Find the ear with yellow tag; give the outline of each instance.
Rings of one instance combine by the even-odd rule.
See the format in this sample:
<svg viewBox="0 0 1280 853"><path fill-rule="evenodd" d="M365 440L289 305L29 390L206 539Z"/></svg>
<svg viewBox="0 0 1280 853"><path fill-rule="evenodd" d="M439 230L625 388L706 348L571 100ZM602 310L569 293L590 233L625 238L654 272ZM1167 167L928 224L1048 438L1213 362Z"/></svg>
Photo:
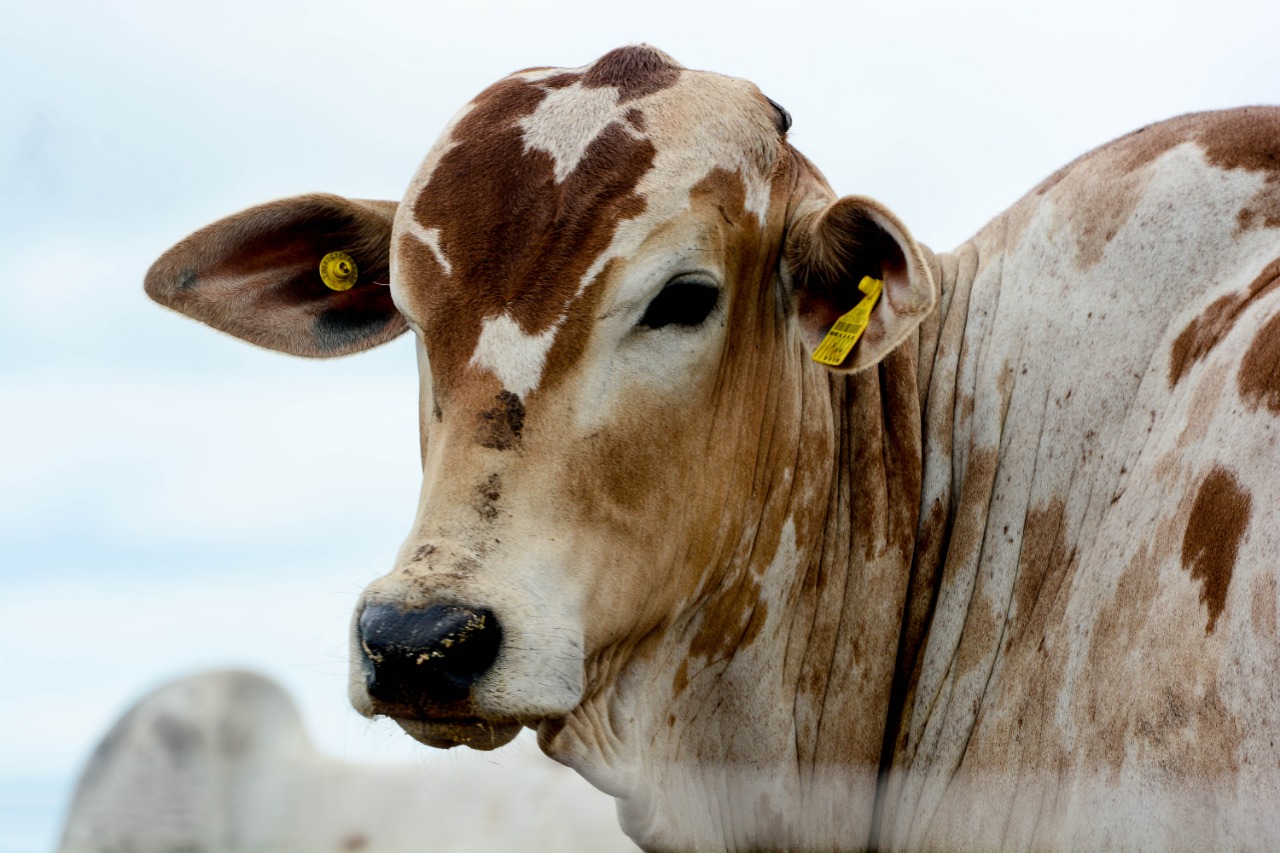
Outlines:
<svg viewBox="0 0 1280 853"><path fill-rule="evenodd" d="M850 311L840 317L827 333L812 356L813 360L829 366L838 367L843 363L865 330L869 322L872 310L882 291L883 281L865 275L859 285L859 290L865 294L862 300Z"/></svg>
<svg viewBox="0 0 1280 853"><path fill-rule="evenodd" d="M396 202L351 199L325 194L312 194L274 201L245 210L200 229L164 253L146 273L145 291L158 302L213 327L260 346L300 356L329 357L357 352L385 343L408 329L387 288L373 284L389 280L391 234Z"/></svg>
<svg viewBox="0 0 1280 853"><path fill-rule="evenodd" d="M798 204L784 251L784 271L794 299L803 340L813 359L831 369L845 373L862 370L877 364L910 335L933 308L937 292L922 251L894 215L871 199L850 196L835 201L812 197Z"/></svg>

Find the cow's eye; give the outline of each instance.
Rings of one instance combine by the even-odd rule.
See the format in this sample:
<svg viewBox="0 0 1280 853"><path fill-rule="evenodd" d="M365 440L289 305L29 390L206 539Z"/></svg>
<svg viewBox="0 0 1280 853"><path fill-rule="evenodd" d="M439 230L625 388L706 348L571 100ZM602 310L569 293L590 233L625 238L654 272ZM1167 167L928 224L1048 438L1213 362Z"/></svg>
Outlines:
<svg viewBox="0 0 1280 853"><path fill-rule="evenodd" d="M716 307L719 297L719 289L702 278L680 277L670 282L651 302L639 322L639 326L655 329L670 325L689 326L699 326Z"/></svg>

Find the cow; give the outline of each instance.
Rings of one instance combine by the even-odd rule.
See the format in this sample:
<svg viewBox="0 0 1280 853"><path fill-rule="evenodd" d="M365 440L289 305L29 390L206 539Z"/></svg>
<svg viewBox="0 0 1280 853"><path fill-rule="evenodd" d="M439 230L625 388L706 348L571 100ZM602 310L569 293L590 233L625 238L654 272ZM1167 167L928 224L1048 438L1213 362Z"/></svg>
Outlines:
<svg viewBox="0 0 1280 853"><path fill-rule="evenodd" d="M255 344L307 357L355 353L412 329L419 363L422 487L416 518L390 572L365 589L353 618L350 699L361 714L390 716L423 744L491 749L533 726L543 750L616 798L623 829L646 850L1226 847L1280 845L1280 645L1277 641L1280 462L1280 108L1254 107L1182 116L1121 137L1059 170L950 254L928 250L884 204L835 192L787 138L791 117L748 81L687 69L650 46L630 46L580 68L520 70L482 92L449 122L397 204L315 194L254 207L195 233L162 255L146 276L155 300ZM860 312L866 321L824 365L812 358ZM338 258L353 265L327 287L319 269Z"/></svg>
<svg viewBox="0 0 1280 853"><path fill-rule="evenodd" d="M529 754L516 753L500 784L489 783L483 796L476 792L495 769L478 763L417 764L364 764L337 760L315 748L294 700L280 684L259 673L238 669L195 672L153 688L124 713L102 738L82 772L64 822L58 853L172 853L176 851L338 853L398 853L426 848L434 853L464 853L478 850L634 853L635 849L619 831L606 798L568 770ZM499 802L515 794L520 783L534 790L522 792L517 803Z"/></svg>

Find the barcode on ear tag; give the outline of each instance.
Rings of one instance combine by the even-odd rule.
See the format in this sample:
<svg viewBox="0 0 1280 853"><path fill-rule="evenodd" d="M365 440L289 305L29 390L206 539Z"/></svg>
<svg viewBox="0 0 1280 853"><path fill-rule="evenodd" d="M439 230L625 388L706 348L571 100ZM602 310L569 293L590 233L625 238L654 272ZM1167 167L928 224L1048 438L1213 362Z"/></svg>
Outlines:
<svg viewBox="0 0 1280 853"><path fill-rule="evenodd" d="M883 287L883 281L866 276L859 284L859 290L865 294L862 300L849 311L837 319L820 344L812 357L817 362L831 366L840 366L864 332L869 322L871 311Z"/></svg>

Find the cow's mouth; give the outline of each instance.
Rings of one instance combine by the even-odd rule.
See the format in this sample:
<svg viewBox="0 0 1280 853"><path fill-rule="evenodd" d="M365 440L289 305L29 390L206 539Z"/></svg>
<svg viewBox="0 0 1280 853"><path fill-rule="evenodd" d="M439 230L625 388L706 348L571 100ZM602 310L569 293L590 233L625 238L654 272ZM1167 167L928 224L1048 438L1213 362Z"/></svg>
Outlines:
<svg viewBox="0 0 1280 853"><path fill-rule="evenodd" d="M408 734L416 740L431 747L446 749L461 745L484 751L496 749L509 743L522 729L522 724L514 721L492 721L479 718L459 718L426 720L398 717L393 717L395 721Z"/></svg>

